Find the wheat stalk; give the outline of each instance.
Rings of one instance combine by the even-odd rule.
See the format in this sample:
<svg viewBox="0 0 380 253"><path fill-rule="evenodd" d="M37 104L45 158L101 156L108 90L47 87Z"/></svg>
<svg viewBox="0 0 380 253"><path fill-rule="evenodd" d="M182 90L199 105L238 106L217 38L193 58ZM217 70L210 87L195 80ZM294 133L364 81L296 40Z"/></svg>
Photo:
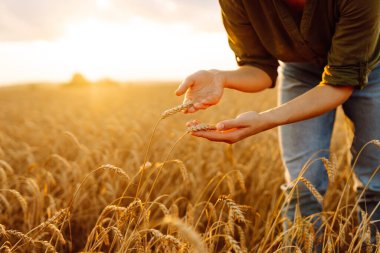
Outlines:
<svg viewBox="0 0 380 253"><path fill-rule="evenodd" d="M135 209L138 207L140 207L140 209L143 209L143 204L141 200L139 199L137 199L135 200L129 204L127 208L127 212L128 214L133 213L135 213Z"/></svg>
<svg viewBox="0 0 380 253"><path fill-rule="evenodd" d="M11 246L6 245L2 245L0 248L0 252L5 253L11 253L12 251L10 247Z"/></svg>
<svg viewBox="0 0 380 253"><path fill-rule="evenodd" d="M171 235L166 235L162 234L159 230L153 229L149 229L148 231L152 233L153 236L159 240L161 240L169 242L173 244L177 249L181 248L184 243L179 240L175 237Z"/></svg>
<svg viewBox="0 0 380 253"><path fill-rule="evenodd" d="M14 196L17 200L22 209L24 214L26 215L28 209L27 206L27 202L23 196L17 190L11 189L0 189L0 191L8 192L9 193Z"/></svg>
<svg viewBox="0 0 380 253"><path fill-rule="evenodd" d="M174 163L178 165L178 167L180 170L182 177L185 182L189 179L189 174L188 176L187 170L185 165L182 160L177 159L173 159L175 160L170 160L165 162L166 164L170 163Z"/></svg>
<svg viewBox="0 0 380 253"><path fill-rule="evenodd" d="M0 167L6 170L8 174L14 174L14 170L13 169L6 161L2 160L0 160Z"/></svg>
<svg viewBox="0 0 380 253"><path fill-rule="evenodd" d="M366 253L372 253L371 235L371 232L370 227L368 227L366 232L365 235L366 249Z"/></svg>
<svg viewBox="0 0 380 253"><path fill-rule="evenodd" d="M376 232L376 249L375 253L380 253L380 234L377 230Z"/></svg>
<svg viewBox="0 0 380 253"><path fill-rule="evenodd" d="M237 204L231 199L227 196L223 195L219 197L218 201L221 201L225 203L228 207L231 213L231 218L235 221L239 222L240 223L246 223L246 220L244 216L243 212L238 204Z"/></svg>
<svg viewBox="0 0 380 253"><path fill-rule="evenodd" d="M324 165L327 172L328 176L330 182L334 182L335 178L335 175L336 165L334 165L331 161L330 162L327 158L323 157L321 159Z"/></svg>
<svg viewBox="0 0 380 253"><path fill-rule="evenodd" d="M194 223L194 218L195 208L192 203L188 203L186 207L186 214L185 219L187 224L189 225L193 225Z"/></svg>
<svg viewBox="0 0 380 253"><path fill-rule="evenodd" d="M97 225L95 227L95 239L97 242L100 238L102 241L106 246L110 245L110 243L109 236L107 231L103 226Z"/></svg>
<svg viewBox="0 0 380 253"><path fill-rule="evenodd" d="M237 181L240 187L244 193L247 191L245 184L245 181L244 176L240 170L236 170Z"/></svg>
<svg viewBox="0 0 380 253"><path fill-rule="evenodd" d="M375 145L380 148L380 140L373 140L369 143L371 143Z"/></svg>
<svg viewBox="0 0 380 253"><path fill-rule="evenodd" d="M36 227L32 229L29 233L33 232L37 230L41 230L45 228L51 224L58 224L62 222L66 216L70 213L68 208L65 208L58 211L50 218Z"/></svg>
<svg viewBox="0 0 380 253"><path fill-rule="evenodd" d="M6 227L4 225L0 224L0 237L2 237L6 235Z"/></svg>
<svg viewBox="0 0 380 253"><path fill-rule="evenodd" d="M113 232L119 243L122 244L124 236L123 236L121 232L117 227L113 226L112 226L108 228L110 229L109 230Z"/></svg>
<svg viewBox="0 0 380 253"><path fill-rule="evenodd" d="M36 240L21 232L14 230L5 230L6 236L8 235L13 237L27 244L37 245L38 244L42 245L45 250L49 252L56 252L55 248L49 243L50 242L44 241ZM11 250L13 251L16 245L14 245Z"/></svg>
<svg viewBox="0 0 380 253"><path fill-rule="evenodd" d="M169 211L170 216L177 218L179 217L179 209L177 204L174 203L170 206Z"/></svg>
<svg viewBox="0 0 380 253"><path fill-rule="evenodd" d="M1 166L0 168L0 181L1 185L4 185L6 183L7 179L7 175L5 169L4 170Z"/></svg>
<svg viewBox="0 0 380 253"><path fill-rule="evenodd" d="M201 131L216 130L216 126L211 124L199 123L201 124L199 124L192 126L188 127L187 130L188 133L193 132Z"/></svg>
<svg viewBox="0 0 380 253"><path fill-rule="evenodd" d="M166 216L163 221L164 224L171 224L175 226L178 230L194 247L195 248L195 252L200 253L206 253L207 251L202 239L193 229L180 220L179 219L168 216Z"/></svg>
<svg viewBox="0 0 380 253"><path fill-rule="evenodd" d="M310 181L303 177L300 177L299 180L305 184L305 185L317 200L321 205L323 201L323 197L322 196L318 191L313 185Z"/></svg>
<svg viewBox="0 0 380 253"><path fill-rule="evenodd" d="M229 247L228 251L229 253L232 248L233 252L240 253L244 253L243 251L236 240L231 236L227 234L228 235L224 235L224 239L225 239L228 246Z"/></svg>
<svg viewBox="0 0 380 253"><path fill-rule="evenodd" d="M161 119L164 119L179 112L184 110L185 109L189 108L194 104L190 101L188 101L184 103L175 107L169 109L164 111L161 115Z"/></svg>
<svg viewBox="0 0 380 253"><path fill-rule="evenodd" d="M344 229L342 224L340 222L339 225L339 231L338 236L341 242L345 242L346 240L346 233L345 229Z"/></svg>
<svg viewBox="0 0 380 253"><path fill-rule="evenodd" d="M130 180L130 178L127 174L126 172L125 172L120 168L110 164L106 164L101 166L100 165L99 169L108 170L106 171L111 171L126 178L128 180Z"/></svg>
<svg viewBox="0 0 380 253"><path fill-rule="evenodd" d="M235 226L237 227L240 241L240 247L244 253L247 253L248 251L246 244L246 238L244 232L244 230L239 226Z"/></svg>
<svg viewBox="0 0 380 253"><path fill-rule="evenodd" d="M65 245L66 244L66 240L65 240L63 235L61 231L59 230L57 226L53 224L49 224L46 228L47 230L51 231L52 235L56 235L59 241L62 245Z"/></svg>
<svg viewBox="0 0 380 253"><path fill-rule="evenodd" d="M313 248L315 237L315 235L312 229L312 227L309 232L306 235L306 239L305 243L306 253L313 253Z"/></svg>
<svg viewBox="0 0 380 253"><path fill-rule="evenodd" d="M211 202L205 202L206 205L209 211L208 214L211 219L212 217L213 222L216 222L217 220L217 216L216 212L215 207Z"/></svg>
<svg viewBox="0 0 380 253"><path fill-rule="evenodd" d="M9 202L3 194L0 194L0 205L1 209L0 210L3 211L4 211L4 209L8 211L8 209L9 211L11 206Z"/></svg>
<svg viewBox="0 0 380 253"><path fill-rule="evenodd" d="M100 216L100 217L107 216L105 215L111 212L117 212L124 213L128 213L128 209L125 207L114 205L109 205L105 207Z"/></svg>

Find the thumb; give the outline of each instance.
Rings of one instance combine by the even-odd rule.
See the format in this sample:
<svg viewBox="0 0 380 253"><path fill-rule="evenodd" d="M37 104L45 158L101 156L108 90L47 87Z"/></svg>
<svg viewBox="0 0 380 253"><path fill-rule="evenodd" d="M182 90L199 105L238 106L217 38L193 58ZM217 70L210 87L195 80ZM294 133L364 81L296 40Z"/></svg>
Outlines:
<svg viewBox="0 0 380 253"><path fill-rule="evenodd" d="M216 127L218 131L224 130L228 130L233 128L237 128L241 127L241 120L238 118L234 118L236 119L225 120L220 122L216 124Z"/></svg>
<svg viewBox="0 0 380 253"><path fill-rule="evenodd" d="M187 90L189 88L193 85L193 80L189 79L191 78L186 78L179 86L175 92L176 95L179 96L183 95Z"/></svg>

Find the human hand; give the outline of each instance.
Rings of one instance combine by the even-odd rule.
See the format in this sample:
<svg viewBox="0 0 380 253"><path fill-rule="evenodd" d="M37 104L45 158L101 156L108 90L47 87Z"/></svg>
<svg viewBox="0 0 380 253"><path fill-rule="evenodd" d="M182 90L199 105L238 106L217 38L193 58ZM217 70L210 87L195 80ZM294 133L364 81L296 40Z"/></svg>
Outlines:
<svg viewBox="0 0 380 253"><path fill-rule="evenodd" d="M192 106L184 111L186 113L191 113L195 112L200 109L205 109L210 106L217 104L220 100L223 94L224 84L224 78L220 73L222 72L215 70L201 70L189 76L181 83L176 91L176 95L179 96L185 94L184 103L188 101L192 101L193 102Z"/></svg>
<svg viewBox="0 0 380 253"><path fill-rule="evenodd" d="M194 136L209 139L207 140L218 142L225 142L230 144L235 143L245 138L258 133L269 129L275 126L270 123L270 121L264 114L260 114L252 111L241 114L234 119L226 120L220 122L216 124L216 131L198 131L190 133ZM188 121L187 126L190 127L199 124L200 122L196 120L193 121L189 122Z"/></svg>

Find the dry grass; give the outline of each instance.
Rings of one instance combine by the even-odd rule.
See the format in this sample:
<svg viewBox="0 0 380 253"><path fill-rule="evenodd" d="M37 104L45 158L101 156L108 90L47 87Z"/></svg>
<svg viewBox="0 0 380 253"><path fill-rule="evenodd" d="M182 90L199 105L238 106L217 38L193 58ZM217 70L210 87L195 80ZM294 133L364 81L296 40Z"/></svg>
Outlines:
<svg viewBox="0 0 380 253"><path fill-rule="evenodd" d="M183 115L178 113L189 105L172 107L181 103L180 99L173 96L174 86L139 86L72 89L59 87L33 87L0 88L0 252L258 252L281 252L286 249L296 252L312 252L315 241L320 240L324 246L324 252L357 252L363 246L368 252L377 245L369 246L369 219L367 215L359 225L351 213L354 202L351 185L346 185L351 171L347 164L347 152L348 142L341 115L334 135L333 148L336 158L323 161L332 183L323 202L325 212L316 216L323 221L324 237L319 239L313 225L313 217L300 218L286 231L281 231L284 220L281 216L284 200L280 187L285 181L275 130L268 131L233 145L214 143L192 137L186 133L203 129L214 129L213 125L201 125L196 128L186 129L185 122L195 117L207 123L229 118L249 110L262 111L275 105L275 89L260 95L244 94L227 91L221 105L193 115ZM322 203L321 197L305 178L296 180L305 183ZM150 137L157 119L156 128L150 142ZM377 140L368 145L380 145ZM380 236L376 234L378 245Z"/></svg>

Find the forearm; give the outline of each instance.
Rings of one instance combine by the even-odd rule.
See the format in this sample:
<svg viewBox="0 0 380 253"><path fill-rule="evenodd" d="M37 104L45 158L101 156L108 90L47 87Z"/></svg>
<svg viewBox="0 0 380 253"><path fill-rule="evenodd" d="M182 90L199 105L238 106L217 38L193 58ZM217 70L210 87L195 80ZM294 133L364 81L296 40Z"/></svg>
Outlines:
<svg viewBox="0 0 380 253"><path fill-rule="evenodd" d="M258 68L251 66L242 66L235 70L229 71L219 71L218 73L224 81L223 82L225 88L233 89L244 92L256 92L261 91L272 86L272 82L270 77L262 70Z"/></svg>
<svg viewBox="0 0 380 253"><path fill-rule="evenodd" d="M316 117L337 107L346 101L350 96L352 94L353 88L348 86L336 87L328 85L318 85L318 86L288 102L275 108L269 110L261 113L261 115L265 117L268 124L269 128L292 123Z"/></svg>
<svg viewBox="0 0 380 253"><path fill-rule="evenodd" d="M335 108L347 100L352 93L353 89L352 87L335 87L326 85L322 86L320 85L301 95L285 104L261 113L251 112L247 112L239 115L234 119L224 120L216 124L217 131L200 131L191 133L195 136L201 137L213 141L225 142L231 144L253 135L280 125L288 124L318 116Z"/></svg>

